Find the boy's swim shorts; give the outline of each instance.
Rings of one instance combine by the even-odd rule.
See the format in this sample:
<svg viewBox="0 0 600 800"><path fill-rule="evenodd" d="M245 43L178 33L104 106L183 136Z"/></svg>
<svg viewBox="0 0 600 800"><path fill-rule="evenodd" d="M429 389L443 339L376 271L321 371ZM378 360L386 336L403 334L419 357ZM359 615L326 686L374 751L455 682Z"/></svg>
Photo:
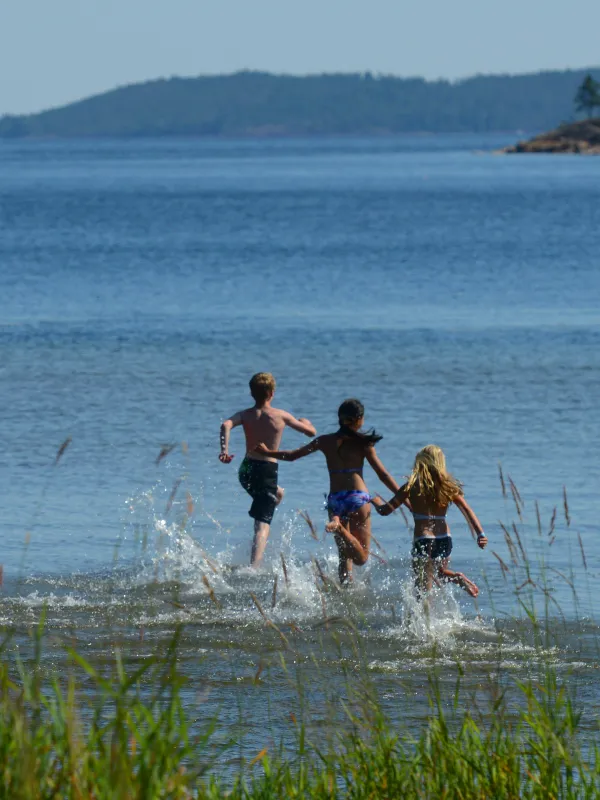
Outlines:
<svg viewBox="0 0 600 800"><path fill-rule="evenodd" d="M249 515L256 520L270 524L272 521L277 503L278 473L278 466L277 462L262 461L245 457L241 464L238 475L241 485L254 500L249 511Z"/></svg>

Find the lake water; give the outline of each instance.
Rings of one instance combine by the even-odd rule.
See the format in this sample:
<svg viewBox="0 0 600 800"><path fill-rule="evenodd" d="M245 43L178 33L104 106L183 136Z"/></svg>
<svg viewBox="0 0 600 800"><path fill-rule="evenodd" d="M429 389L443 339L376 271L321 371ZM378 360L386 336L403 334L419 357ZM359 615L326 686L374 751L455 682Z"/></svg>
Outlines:
<svg viewBox="0 0 600 800"><path fill-rule="evenodd" d="M3 587L0 622L16 629L18 644L47 607L48 661L59 663L61 635L75 636L85 651L101 659L121 640L139 660L185 623L180 662L196 687L210 687L212 704L234 720L244 702L252 730L282 732L277 708L294 694L277 661L282 641L259 615L251 591L291 643L296 665L327 684L359 661L374 680L391 714L425 713L426 668L436 660L450 686L459 662L476 688L482 670L522 675L546 657L579 684L592 719L599 704L597 603L600 460L600 159L570 156L502 157L492 154L513 137L443 137L298 141L0 142L0 398L4 455L0 463ZM236 480L244 445L238 430L232 436L233 465L217 462L219 422L249 402L247 380L261 370L273 371L278 381L277 404L312 420L320 433L336 430L336 408L347 396L358 396L367 408L367 422L385 435L377 452L398 480L409 471L416 450L432 441L443 447L491 541L486 552L478 551L459 514L452 512L453 564L481 583L477 605L459 590L438 591L428 621L410 597L409 534L402 518L374 519L375 555L343 595L314 575L313 556L328 576L335 577L334 542L323 534L327 474L320 454L280 469L287 496L274 521L263 571L245 570L252 530L247 497ZM526 596L547 611L553 643L536 645L517 597ZM527 576L518 542L512 552L501 526L515 520L537 584L518 590ZM510 493L502 494L498 464L517 486L525 507L520 521ZM345 642L341 620L352 620L363 638L360 657ZM297 510L309 512L320 538L314 540ZM69 435L73 440L55 466L56 451ZM298 446L303 438L289 431L283 445ZM269 680L248 684L260 665ZM389 495L370 473L367 485ZM157 464L162 446L177 445ZM290 574L285 584L281 553Z"/></svg>

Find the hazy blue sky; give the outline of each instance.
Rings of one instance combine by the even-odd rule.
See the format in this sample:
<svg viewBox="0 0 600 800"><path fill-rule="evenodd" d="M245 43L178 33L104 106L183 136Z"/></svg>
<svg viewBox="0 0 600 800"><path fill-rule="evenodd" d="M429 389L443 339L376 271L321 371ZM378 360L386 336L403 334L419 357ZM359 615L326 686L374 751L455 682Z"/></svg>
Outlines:
<svg viewBox="0 0 600 800"><path fill-rule="evenodd" d="M263 0L0 0L0 113L32 111L64 103L126 83L163 76L229 72L247 68L279 72L364 71L455 78L482 72L519 72L600 64L600 0L500 0Z"/></svg>

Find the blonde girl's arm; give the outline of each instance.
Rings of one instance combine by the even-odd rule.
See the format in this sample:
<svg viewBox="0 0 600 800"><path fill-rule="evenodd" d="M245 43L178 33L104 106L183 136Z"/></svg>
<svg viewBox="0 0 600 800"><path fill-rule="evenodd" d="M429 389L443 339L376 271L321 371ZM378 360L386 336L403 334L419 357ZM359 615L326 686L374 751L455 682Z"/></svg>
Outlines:
<svg viewBox="0 0 600 800"><path fill-rule="evenodd" d="M477 534L477 545L482 549L487 545L488 540L484 533L483 528L475 513L461 494L453 500L454 503L463 515L469 526L470 530Z"/></svg>
<svg viewBox="0 0 600 800"><path fill-rule="evenodd" d="M365 457L383 484L391 491L395 493L399 491L399 485L385 468L376 453L374 445L366 448Z"/></svg>
<svg viewBox="0 0 600 800"><path fill-rule="evenodd" d="M391 500L385 503L378 497L371 498L372 503L374 504L377 511L381 516L387 516L389 515L407 501L408 497L408 492L406 484L399 489L391 499Z"/></svg>
<svg viewBox="0 0 600 800"><path fill-rule="evenodd" d="M294 461L306 456L320 449L320 442L318 437L304 446L295 450L280 451L270 450L262 443L258 444L253 451L262 455L284 461Z"/></svg>

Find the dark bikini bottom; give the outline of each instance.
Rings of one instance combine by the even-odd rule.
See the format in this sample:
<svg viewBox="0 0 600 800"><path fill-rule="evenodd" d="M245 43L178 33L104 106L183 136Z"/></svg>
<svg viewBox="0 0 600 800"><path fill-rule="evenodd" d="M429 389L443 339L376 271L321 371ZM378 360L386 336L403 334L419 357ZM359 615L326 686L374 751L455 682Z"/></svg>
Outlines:
<svg viewBox="0 0 600 800"><path fill-rule="evenodd" d="M411 553L414 558L429 558L435 560L441 560L449 557L452 550L452 539L450 535L435 537L421 537L414 540Z"/></svg>

